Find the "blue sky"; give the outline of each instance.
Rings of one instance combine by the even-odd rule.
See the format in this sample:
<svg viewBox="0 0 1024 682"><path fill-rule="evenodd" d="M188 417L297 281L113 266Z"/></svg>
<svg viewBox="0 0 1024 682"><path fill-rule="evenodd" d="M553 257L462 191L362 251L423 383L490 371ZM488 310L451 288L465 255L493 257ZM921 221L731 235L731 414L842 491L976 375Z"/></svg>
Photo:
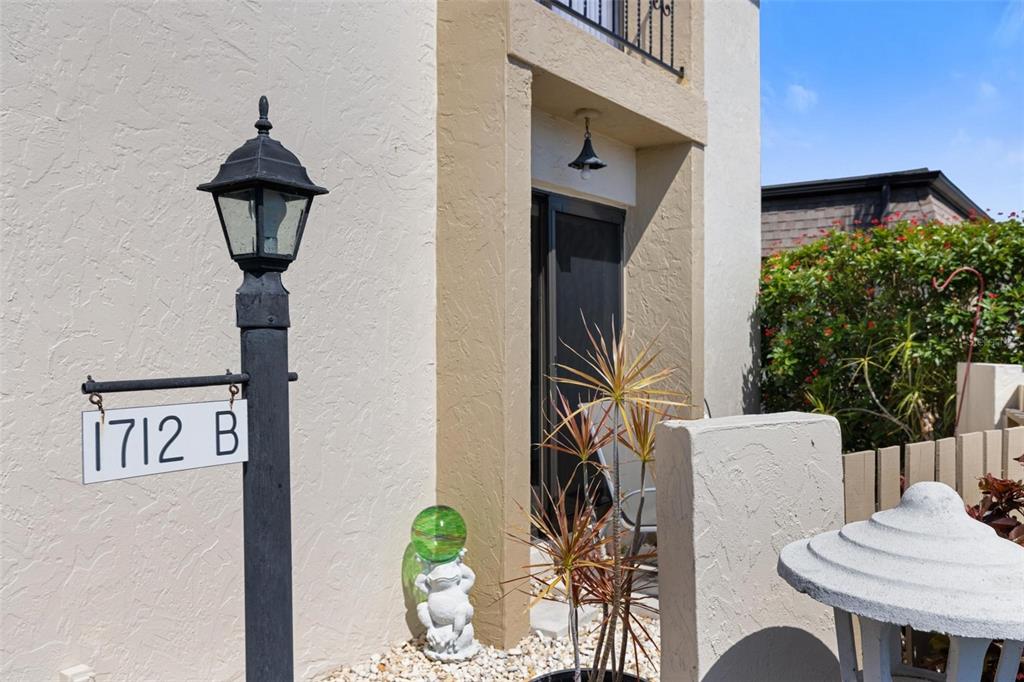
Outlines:
<svg viewBox="0 0 1024 682"><path fill-rule="evenodd" d="M1024 209L1024 0L761 0L762 138L762 181L769 184L928 167L941 170L983 208L995 213Z"/></svg>

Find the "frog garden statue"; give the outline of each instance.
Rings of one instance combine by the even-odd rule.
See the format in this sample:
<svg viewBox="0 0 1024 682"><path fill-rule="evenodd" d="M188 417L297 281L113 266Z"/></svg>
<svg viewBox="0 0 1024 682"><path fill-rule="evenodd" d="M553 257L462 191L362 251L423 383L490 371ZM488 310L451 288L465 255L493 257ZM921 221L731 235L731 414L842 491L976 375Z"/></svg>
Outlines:
<svg viewBox="0 0 1024 682"><path fill-rule="evenodd" d="M479 646L475 639L471 621L474 613L468 594L475 581L475 574L463 561L466 533L465 522L456 510L446 506L436 506L425 509L417 516L412 525L412 543L423 567L415 582L417 588L427 595L426 600L417 606L417 617L427 629L425 654L429 659L448 662L469 659L477 653Z"/></svg>

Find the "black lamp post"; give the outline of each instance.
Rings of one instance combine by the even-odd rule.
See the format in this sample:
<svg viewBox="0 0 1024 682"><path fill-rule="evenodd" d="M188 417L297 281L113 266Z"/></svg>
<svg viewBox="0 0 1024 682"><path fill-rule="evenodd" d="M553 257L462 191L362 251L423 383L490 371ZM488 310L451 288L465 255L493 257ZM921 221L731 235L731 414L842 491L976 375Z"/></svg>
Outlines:
<svg viewBox="0 0 1024 682"><path fill-rule="evenodd" d="M243 283L236 293L237 326L241 329L241 370L250 376L243 393L248 402L249 460L243 467L246 680L274 682L293 679L292 589L290 511L288 368L287 329L289 325L288 292L283 286L280 275L296 257L313 197L329 190L313 184L297 157L269 136L268 101L264 95L259 102L258 134L229 155L215 178L196 189L212 192L229 251L244 273Z"/></svg>

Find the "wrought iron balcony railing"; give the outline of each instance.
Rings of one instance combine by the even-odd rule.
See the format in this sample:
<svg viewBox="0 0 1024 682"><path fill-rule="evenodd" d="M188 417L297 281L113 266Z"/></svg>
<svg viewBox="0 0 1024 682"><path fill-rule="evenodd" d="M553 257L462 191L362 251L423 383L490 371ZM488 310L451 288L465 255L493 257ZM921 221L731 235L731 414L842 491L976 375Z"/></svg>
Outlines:
<svg viewBox="0 0 1024 682"><path fill-rule="evenodd" d="M611 44L633 51L667 69L679 77L684 75L683 65L677 64L676 51L676 4L686 0L538 0L556 11L565 14L582 27L605 39Z"/></svg>

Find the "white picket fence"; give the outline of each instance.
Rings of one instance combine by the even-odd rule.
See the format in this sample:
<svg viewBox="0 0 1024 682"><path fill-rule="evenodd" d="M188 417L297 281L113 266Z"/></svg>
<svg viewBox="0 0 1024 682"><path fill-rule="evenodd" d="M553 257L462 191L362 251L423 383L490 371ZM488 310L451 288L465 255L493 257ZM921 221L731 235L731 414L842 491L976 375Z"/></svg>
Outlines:
<svg viewBox="0 0 1024 682"><path fill-rule="evenodd" d="M979 503L981 496L977 481L987 473L1001 478L1024 479L1024 465L1014 459L1024 454L1024 426L964 434L948 438L843 454L845 520L849 522L867 519L872 513L897 506L901 497L901 474L905 476L907 486L922 481L940 481L954 488L969 505Z"/></svg>
<svg viewBox="0 0 1024 682"><path fill-rule="evenodd" d="M906 487L921 481L939 481L953 487L968 504L978 504L982 495L978 487L978 479L989 473L1001 478L1024 479L1024 465L1014 459L1024 454L1024 426L964 434L954 437L849 453L842 456L845 518L847 523L867 519L875 512L898 506L901 498L901 475L906 477ZM906 627L902 660L907 663L911 662L910 629ZM857 661L863 656L858 627L854 627Z"/></svg>

